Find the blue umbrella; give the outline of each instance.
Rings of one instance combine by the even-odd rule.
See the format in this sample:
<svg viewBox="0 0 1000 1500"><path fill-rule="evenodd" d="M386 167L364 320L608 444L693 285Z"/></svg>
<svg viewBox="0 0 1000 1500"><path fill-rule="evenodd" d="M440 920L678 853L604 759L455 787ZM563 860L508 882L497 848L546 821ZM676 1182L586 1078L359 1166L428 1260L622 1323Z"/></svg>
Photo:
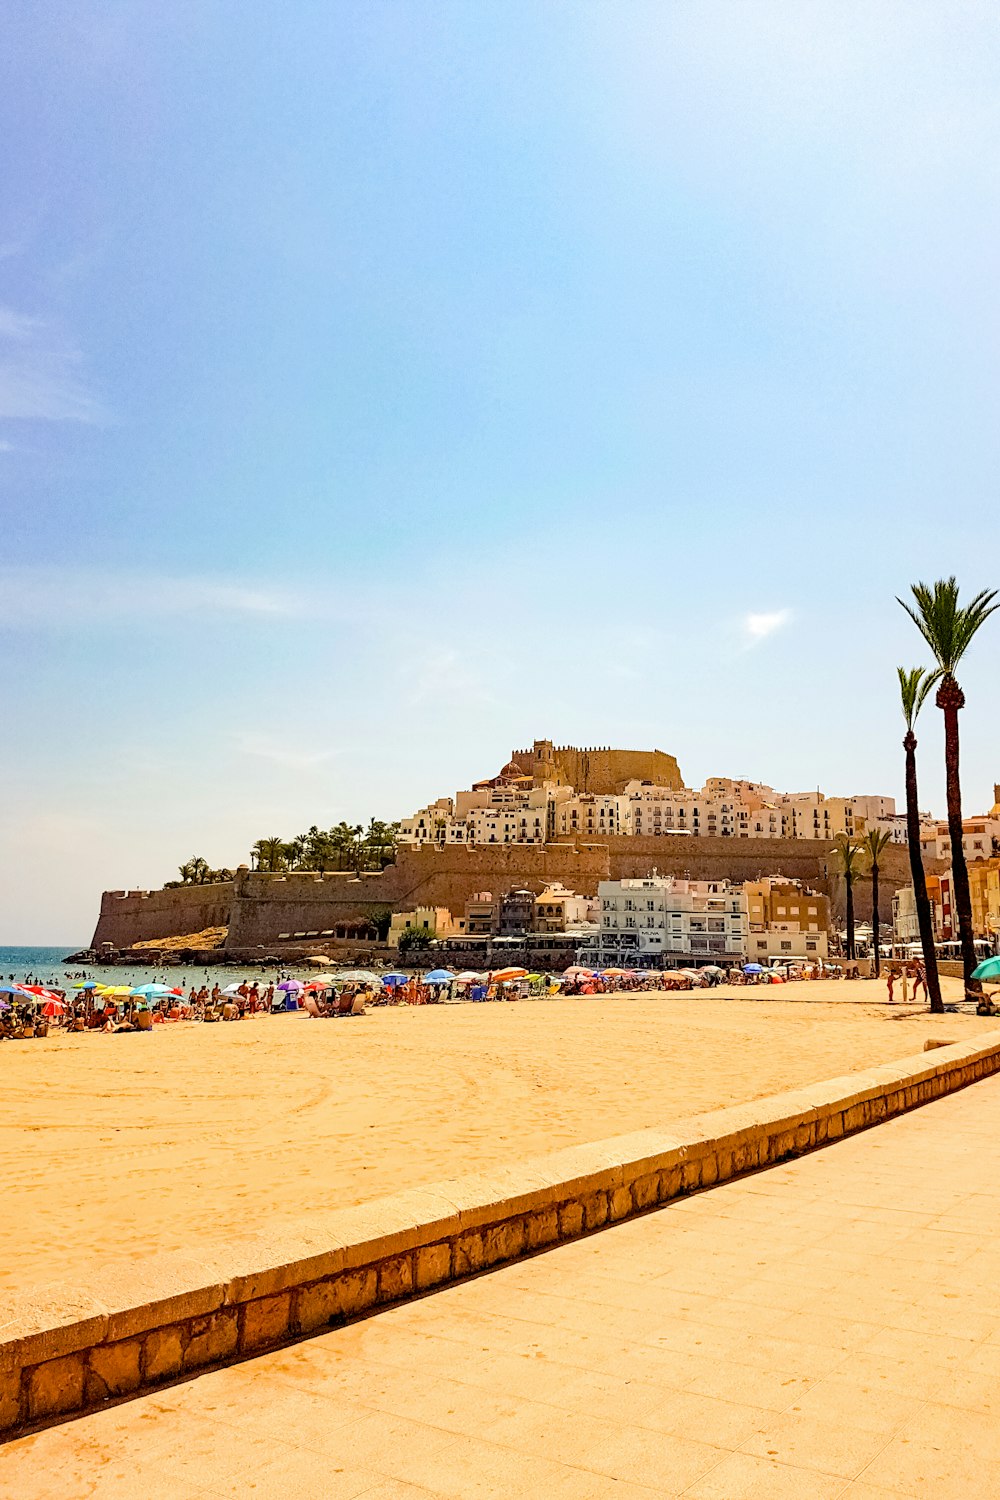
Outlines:
<svg viewBox="0 0 1000 1500"><path fill-rule="evenodd" d="M758 964L752 963L744 966L743 972L749 974L759 974L764 972L763 966Z"/></svg>
<svg viewBox="0 0 1000 1500"><path fill-rule="evenodd" d="M995 979L1000 980L1000 956L993 956L983 961L975 968L971 977L978 980L987 979Z"/></svg>
<svg viewBox="0 0 1000 1500"><path fill-rule="evenodd" d="M382 982L384 986L394 987L408 982L410 976L399 973L393 973L382 976Z"/></svg>
<svg viewBox="0 0 1000 1500"><path fill-rule="evenodd" d="M435 984L446 984L451 982L456 977L453 973L444 969L437 969L428 973L425 977L425 982Z"/></svg>

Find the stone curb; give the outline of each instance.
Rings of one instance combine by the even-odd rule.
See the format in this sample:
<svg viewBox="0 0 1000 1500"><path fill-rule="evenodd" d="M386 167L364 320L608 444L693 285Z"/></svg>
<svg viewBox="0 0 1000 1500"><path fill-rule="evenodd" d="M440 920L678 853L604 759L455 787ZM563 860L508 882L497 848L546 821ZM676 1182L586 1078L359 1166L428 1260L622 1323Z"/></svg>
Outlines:
<svg viewBox="0 0 1000 1500"><path fill-rule="evenodd" d="M197 1260L172 1255L102 1267L99 1289L59 1283L17 1295L0 1304L0 1437L154 1387L166 1380L263 1350L653 1208L693 1189L704 1188L839 1139L1000 1071L999 1032L871 1069L675 1123L669 1132L652 1129L561 1150L508 1168L441 1182L347 1209L311 1216L284 1233L252 1235L206 1248Z"/></svg>

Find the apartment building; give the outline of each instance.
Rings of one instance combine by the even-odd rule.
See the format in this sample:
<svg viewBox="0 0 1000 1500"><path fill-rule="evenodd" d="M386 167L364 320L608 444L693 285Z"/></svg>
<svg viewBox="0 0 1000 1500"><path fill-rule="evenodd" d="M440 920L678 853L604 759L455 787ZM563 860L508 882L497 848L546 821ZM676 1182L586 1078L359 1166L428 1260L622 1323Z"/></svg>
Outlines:
<svg viewBox="0 0 1000 1500"><path fill-rule="evenodd" d="M762 962L778 959L821 960L827 956L830 919L830 905L827 896L810 891L797 882L774 876L744 884L743 890L746 903L749 934L747 951L752 960Z"/></svg>
<svg viewBox="0 0 1000 1500"><path fill-rule="evenodd" d="M741 891L726 881L696 881L654 876L643 879L606 880L599 883L600 916L599 949L601 964L624 963L652 967L657 962L676 965L692 958L713 959L721 964L735 963L746 953L747 923L745 902Z"/></svg>

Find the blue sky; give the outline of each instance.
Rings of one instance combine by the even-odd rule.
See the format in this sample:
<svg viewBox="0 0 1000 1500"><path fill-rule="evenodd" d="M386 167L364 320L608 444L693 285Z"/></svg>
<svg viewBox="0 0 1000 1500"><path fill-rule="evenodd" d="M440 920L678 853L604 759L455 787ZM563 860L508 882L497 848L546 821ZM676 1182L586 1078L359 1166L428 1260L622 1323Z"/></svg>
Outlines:
<svg viewBox="0 0 1000 1500"><path fill-rule="evenodd" d="M101 887L157 885L191 854L236 864L259 834L396 815L487 772L532 737L669 749L692 784L711 774L748 775L787 789L902 792L895 663L921 660L916 636L892 598L912 580L955 572L969 590L996 583L1000 16L990 4L548 3L311 3L10 0L0 20L0 682L7 722L0 749L0 941L79 942L89 937ZM965 672L964 777L969 811L989 803L999 768L995 630L977 642ZM922 730L924 803L942 807L940 715L929 711Z"/></svg>

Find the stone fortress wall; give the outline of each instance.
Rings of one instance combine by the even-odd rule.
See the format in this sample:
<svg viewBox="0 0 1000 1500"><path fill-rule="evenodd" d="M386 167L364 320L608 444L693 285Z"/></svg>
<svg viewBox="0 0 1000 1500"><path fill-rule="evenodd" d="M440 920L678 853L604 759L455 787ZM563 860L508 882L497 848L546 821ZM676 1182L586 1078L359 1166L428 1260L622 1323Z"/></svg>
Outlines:
<svg viewBox="0 0 1000 1500"><path fill-rule="evenodd" d="M458 914L472 894L489 889L496 896L515 886L538 891L557 880L583 894L595 894L600 879L641 878L654 873L699 879L728 879L739 883L771 874L798 879L831 897L835 911L843 919L843 883L834 875L830 848L814 841L622 836L595 842L580 841L539 845L400 847L395 863L380 872L362 874L297 872L275 875L241 869L234 883L147 892L104 892L93 947L105 941L120 949L149 939L193 933L211 926L228 926L227 949L248 950L272 946L287 934L330 931L337 925L387 909L408 910L418 905L447 907ZM891 846L884 851L881 867L881 918L891 921L891 895L910 880L907 847ZM864 879L854 887L857 920L870 918L870 882Z"/></svg>
<svg viewBox="0 0 1000 1500"><path fill-rule="evenodd" d="M151 891L108 890L102 894L100 913L91 946L95 948L106 942L117 948L125 948L142 941L199 932L212 927L223 927L228 924L234 893L233 881L214 884L187 886Z"/></svg>

